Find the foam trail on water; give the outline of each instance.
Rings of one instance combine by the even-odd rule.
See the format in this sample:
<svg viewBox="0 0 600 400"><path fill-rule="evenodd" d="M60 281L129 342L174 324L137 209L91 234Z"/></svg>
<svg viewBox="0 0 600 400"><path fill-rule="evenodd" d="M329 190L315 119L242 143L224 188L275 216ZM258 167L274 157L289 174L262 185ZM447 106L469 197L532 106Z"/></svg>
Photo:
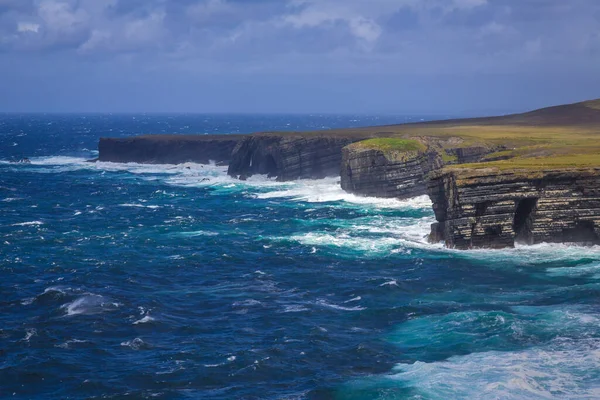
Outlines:
<svg viewBox="0 0 600 400"><path fill-rule="evenodd" d="M301 180L295 181L288 187L283 190L272 191L258 194L257 197L261 199L269 199L286 198L291 200L312 203L343 202L360 205L369 205L381 208L408 209L419 209L431 207L431 202L428 196L421 196L406 200L389 199L370 197L363 197L348 193L341 189L339 182L339 177L334 178L327 178L319 180Z"/></svg>
<svg viewBox="0 0 600 400"><path fill-rule="evenodd" d="M600 379L600 341L596 339L588 339L577 342L557 340L549 346L514 352L498 352L494 351L453 357L445 361L429 363L417 362L411 365L399 365L395 368L398 373L389 378L402 386L413 388L416 393L412 398L444 399L457 398L523 399L528 398L551 399L556 398L587 399L600 398L600 385L594 383Z"/></svg>
<svg viewBox="0 0 600 400"><path fill-rule="evenodd" d="M113 310L120 306L118 303L108 301L107 299L100 295L90 294L77 298L77 299L70 303L65 304L60 308L66 310L66 316L83 315L90 315Z"/></svg>

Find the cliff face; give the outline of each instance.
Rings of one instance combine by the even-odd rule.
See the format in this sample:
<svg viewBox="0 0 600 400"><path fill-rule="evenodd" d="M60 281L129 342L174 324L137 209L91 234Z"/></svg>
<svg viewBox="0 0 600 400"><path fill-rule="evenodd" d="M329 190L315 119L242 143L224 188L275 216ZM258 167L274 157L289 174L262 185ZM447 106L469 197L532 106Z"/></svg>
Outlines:
<svg viewBox="0 0 600 400"><path fill-rule="evenodd" d="M368 196L391 198L409 198L426 194L425 175L430 172L442 166L441 158L435 153L427 153L416 151L412 151L396 154L376 149L362 148L351 145L344 148L342 152L341 181L342 189L348 192Z"/></svg>
<svg viewBox="0 0 600 400"><path fill-rule="evenodd" d="M265 174L272 177L276 177L280 181L308 178L315 179L339 175L343 147L359 139L344 137L329 137L321 135L300 136L290 135L251 135L240 141L234 149L228 171L229 175L243 179L256 174Z"/></svg>
<svg viewBox="0 0 600 400"><path fill-rule="evenodd" d="M99 161L127 163L128 162L158 164L178 164L188 162L207 164L212 161L222 165L229 162L234 148L244 136L238 135L189 135L185 136L157 135L150 135L128 138L101 138L99 144Z"/></svg>
<svg viewBox="0 0 600 400"><path fill-rule="evenodd" d="M502 171L494 169L468 171L452 170L433 173L427 185L438 224L432 225L431 242L445 241L448 247L463 249L482 247L491 248L513 247L515 243L532 244L544 242L569 242L583 244L600 244L600 169L539 171Z"/></svg>

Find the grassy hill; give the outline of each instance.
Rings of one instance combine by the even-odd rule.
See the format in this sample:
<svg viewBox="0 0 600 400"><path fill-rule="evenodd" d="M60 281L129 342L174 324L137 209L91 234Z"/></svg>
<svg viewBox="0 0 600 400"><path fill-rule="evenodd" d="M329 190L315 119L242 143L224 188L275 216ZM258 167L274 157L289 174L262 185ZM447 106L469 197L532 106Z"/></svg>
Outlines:
<svg viewBox="0 0 600 400"><path fill-rule="evenodd" d="M416 139L428 144L444 153L445 149L478 146L482 146L497 150L490 154L481 162L473 164L464 164L464 168L519 168L526 169L600 166L600 99L571 104L555 106L524 113L493 117L448 120L420 123L327 131L327 135L370 135L374 137L382 137ZM398 141L403 147L404 141Z"/></svg>

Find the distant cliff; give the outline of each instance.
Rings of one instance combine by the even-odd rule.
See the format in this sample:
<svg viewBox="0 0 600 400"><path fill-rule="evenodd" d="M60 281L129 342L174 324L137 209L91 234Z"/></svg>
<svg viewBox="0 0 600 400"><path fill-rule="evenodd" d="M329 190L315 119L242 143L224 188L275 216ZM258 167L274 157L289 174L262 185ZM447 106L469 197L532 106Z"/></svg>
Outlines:
<svg viewBox="0 0 600 400"><path fill-rule="evenodd" d="M275 177L280 181L287 181L297 179L317 179L332 176L339 176L343 147L362 138L358 137L341 137L321 135L316 133L309 135L298 135L291 133L272 135L265 134L248 136L237 144L233 152L227 173L232 176L244 179L256 174L262 174Z"/></svg>
<svg viewBox="0 0 600 400"><path fill-rule="evenodd" d="M569 242L583 244L600 244L600 168L545 170L518 170L451 168L432 174L428 184L428 191L433 203L433 208L438 222L432 226L431 241L435 242L444 241L448 247L463 249L480 247L493 248L513 247L516 243L531 244L546 242Z"/></svg>
<svg viewBox="0 0 600 400"><path fill-rule="evenodd" d="M188 162L207 164L211 161L225 166L229 163L234 147L245 137L241 135L149 135L127 138L101 138L99 142L99 161L127 163L128 162L158 164L178 164Z"/></svg>

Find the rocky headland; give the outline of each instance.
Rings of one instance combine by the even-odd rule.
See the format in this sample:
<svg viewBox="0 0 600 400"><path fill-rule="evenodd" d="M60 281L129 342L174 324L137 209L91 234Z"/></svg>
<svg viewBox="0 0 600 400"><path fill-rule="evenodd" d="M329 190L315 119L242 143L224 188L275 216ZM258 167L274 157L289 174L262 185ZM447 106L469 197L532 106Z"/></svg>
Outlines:
<svg viewBox="0 0 600 400"><path fill-rule="evenodd" d="M360 195L402 199L427 194L431 198L437 222L433 225L430 240L458 249L511 247L518 243L564 242L600 245L600 99L500 117L478 118L316 132L262 133L249 135L147 136L120 139L104 138L99 141L100 161L152 163L214 162L228 166L228 174L241 180L260 173L282 181L340 176L343 190Z"/></svg>
<svg viewBox="0 0 600 400"><path fill-rule="evenodd" d="M189 162L204 164L215 163L219 165L228 165L231 160L233 150L241 140L245 139L245 135L146 135L137 137L121 138L101 138L99 142L99 161L126 163L165 164L179 164Z"/></svg>

